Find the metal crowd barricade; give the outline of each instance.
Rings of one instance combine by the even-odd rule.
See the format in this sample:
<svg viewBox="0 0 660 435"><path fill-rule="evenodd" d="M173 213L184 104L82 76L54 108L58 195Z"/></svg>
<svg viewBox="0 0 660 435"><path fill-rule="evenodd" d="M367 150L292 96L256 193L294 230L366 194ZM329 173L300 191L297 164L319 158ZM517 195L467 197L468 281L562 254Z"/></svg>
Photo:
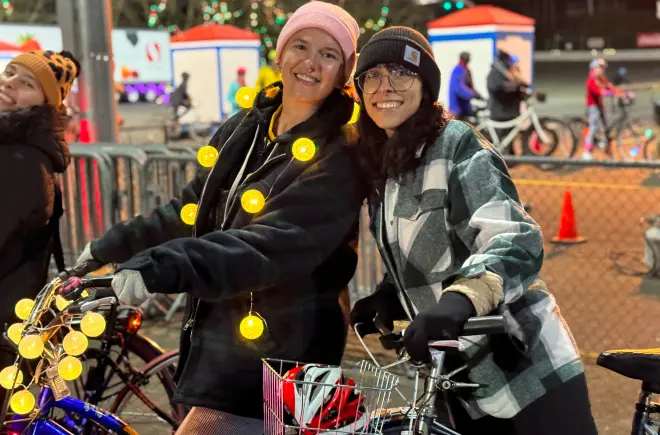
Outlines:
<svg viewBox="0 0 660 435"><path fill-rule="evenodd" d="M92 149L78 149L73 146L71 164L60 177L60 184L62 189L64 213L61 220L60 232L66 264L72 265L87 242L105 233L114 223L111 218L113 181L112 174L108 161L104 154Z"/></svg>

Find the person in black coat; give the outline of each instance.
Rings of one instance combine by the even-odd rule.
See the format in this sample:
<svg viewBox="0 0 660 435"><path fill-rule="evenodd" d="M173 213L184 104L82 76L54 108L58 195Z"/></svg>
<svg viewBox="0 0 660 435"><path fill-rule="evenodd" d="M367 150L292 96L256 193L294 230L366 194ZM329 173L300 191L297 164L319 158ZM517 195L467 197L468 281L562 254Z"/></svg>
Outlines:
<svg viewBox="0 0 660 435"><path fill-rule="evenodd" d="M58 174L64 172L69 163L70 157L64 133L68 119L62 103L80 69L78 63L69 52L36 51L21 54L12 60L0 75L0 183L3 187L3 202L0 211L0 315L3 328L19 321L14 312L15 303L22 298L33 298L47 282L54 230L61 212ZM12 364L15 356L15 347L3 340L0 349L0 369ZM6 391L0 388L0 401Z"/></svg>
<svg viewBox="0 0 660 435"><path fill-rule="evenodd" d="M337 6L317 0L300 7L279 34L277 58L283 79L259 92L253 104L228 120L214 136L205 156L218 154L214 166L195 179L183 192L182 198L116 227L90 244L78 262L119 263L112 285L122 303L141 303L152 293L189 294L180 344L181 355L175 401L194 407L177 433L214 434L238 425L237 434L263 433L262 357L338 365L342 358L348 327L339 299L357 266L357 255L354 249L361 206L367 190L353 154L351 137L354 100L346 87L354 67L359 26L349 14ZM262 318L266 328L258 338L241 336L241 324L249 313Z"/></svg>

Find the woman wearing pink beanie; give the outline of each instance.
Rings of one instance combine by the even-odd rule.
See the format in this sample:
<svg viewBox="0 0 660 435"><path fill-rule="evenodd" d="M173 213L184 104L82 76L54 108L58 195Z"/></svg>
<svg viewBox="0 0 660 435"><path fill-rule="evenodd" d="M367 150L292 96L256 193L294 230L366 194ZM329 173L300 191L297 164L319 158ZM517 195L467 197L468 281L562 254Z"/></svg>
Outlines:
<svg viewBox="0 0 660 435"><path fill-rule="evenodd" d="M336 365L341 363L348 328L345 298L347 286L358 264L355 249L359 212L367 190L344 134L354 111L354 102L345 85L354 69L359 28L355 20L341 7L315 0L298 9L283 28L277 44L277 61L283 80L266 87L256 97L251 106L228 119L209 143L220 152L211 169L202 171L178 199L114 228L88 246L78 260L80 267L91 269L101 264L118 263L112 286L122 303L138 304L152 293L189 293L181 340L176 401L193 408L176 433L188 435L238 434L247 435L263 433L262 357ZM242 338L240 325L249 313L262 318L266 329L260 337Z"/></svg>

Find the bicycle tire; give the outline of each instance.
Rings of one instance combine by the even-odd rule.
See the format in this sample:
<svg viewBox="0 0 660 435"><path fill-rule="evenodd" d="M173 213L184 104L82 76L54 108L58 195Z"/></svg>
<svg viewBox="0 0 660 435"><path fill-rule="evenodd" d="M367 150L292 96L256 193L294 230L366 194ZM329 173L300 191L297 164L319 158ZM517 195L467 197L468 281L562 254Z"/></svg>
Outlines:
<svg viewBox="0 0 660 435"><path fill-rule="evenodd" d="M563 158L571 158L576 152L578 139L574 132L570 127L567 122L559 118L553 117L545 116L540 118L541 124L557 124L561 133L559 140L560 141L557 148L565 151L556 157ZM568 142L565 145L562 139L564 139Z"/></svg>
<svg viewBox="0 0 660 435"><path fill-rule="evenodd" d="M124 335L124 345L128 353L129 358L133 356L137 357L145 365L143 369L147 367L150 362L161 356L166 354L163 348L158 345L155 341L144 335L140 334ZM87 370L85 378L78 378L81 384L77 383L76 387L77 397L99 407L102 403L93 403L87 395L84 386L86 385L92 370ZM171 373L167 379L162 379L163 388L168 395L168 399L171 403L174 392L174 388L170 387L174 384L174 373ZM100 349L89 347L83 355L83 363L88 365L87 360L93 360L98 361ZM104 379L109 379L108 383L112 389L113 377L118 382L122 382L114 374L108 378L106 378L110 372L110 367L107 365L104 374ZM101 402L111 399L113 404L117 399L116 398L123 389L118 392L102 398ZM94 433L95 428L93 426L84 428L83 433ZM79 394L83 391L84 397Z"/></svg>
<svg viewBox="0 0 660 435"><path fill-rule="evenodd" d="M533 151L531 148L530 140L534 134L538 135L533 125L528 129L522 133L523 143L523 155L528 155L544 157L552 155L556 150L559 144L559 135L555 127L549 127L541 121L540 122L545 134L549 136L550 142L548 145L544 144L548 148L540 153ZM540 141L540 137L536 139Z"/></svg>
<svg viewBox="0 0 660 435"><path fill-rule="evenodd" d="M173 378L180 355L178 349L164 354L150 361L141 371L142 375L149 377L153 374L157 375L166 391L171 408L170 416L177 423L177 429L185 417L188 410L185 405L177 404L172 400L176 387ZM126 385L117 395L113 404L110 409L111 414L116 414L120 411L125 400L131 397L133 391ZM161 376L161 370L165 369L166 376Z"/></svg>
<svg viewBox="0 0 660 435"><path fill-rule="evenodd" d="M584 149L584 142L586 129L588 128L588 123L584 118L580 117L571 117L566 123L568 127L573 133L576 139L575 150L573 156L576 157L580 150Z"/></svg>
<svg viewBox="0 0 660 435"><path fill-rule="evenodd" d="M658 148L657 139L654 135L650 136L644 145L644 159L648 161L657 161L660 157Z"/></svg>
<svg viewBox="0 0 660 435"><path fill-rule="evenodd" d="M617 152L623 161L636 161L638 156L645 158L647 140L645 142L643 134L637 131L637 126L632 124L624 126L617 131L615 140ZM623 136L626 131L632 133L635 143L641 144L641 149L635 146L632 150L628 150L624 143L626 140Z"/></svg>

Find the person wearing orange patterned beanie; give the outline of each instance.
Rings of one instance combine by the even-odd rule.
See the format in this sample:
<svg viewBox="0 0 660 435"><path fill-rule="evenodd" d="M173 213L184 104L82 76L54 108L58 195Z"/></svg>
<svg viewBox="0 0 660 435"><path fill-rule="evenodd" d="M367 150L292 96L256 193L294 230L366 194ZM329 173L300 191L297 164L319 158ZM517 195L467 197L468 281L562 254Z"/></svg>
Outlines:
<svg viewBox="0 0 660 435"><path fill-rule="evenodd" d="M71 158L63 135L67 120L63 101L80 71L79 63L68 52L36 51L22 54L12 59L0 75L0 185L4 187L0 212L0 324L4 327L18 321L13 312L14 303L23 298L33 298L48 280L48 267L54 244L55 231L62 208L57 174L65 172ZM0 367L6 367L13 362L14 349L4 342L0 346Z"/></svg>

